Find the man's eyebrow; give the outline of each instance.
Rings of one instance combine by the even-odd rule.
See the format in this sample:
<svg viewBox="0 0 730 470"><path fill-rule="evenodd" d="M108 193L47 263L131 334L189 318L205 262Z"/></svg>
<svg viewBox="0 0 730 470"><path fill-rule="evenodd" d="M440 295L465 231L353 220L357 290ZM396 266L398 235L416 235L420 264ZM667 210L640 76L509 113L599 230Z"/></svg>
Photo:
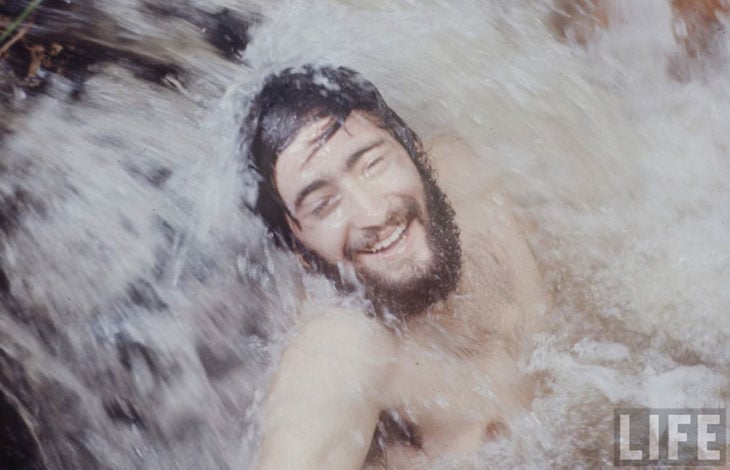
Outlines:
<svg viewBox="0 0 730 470"><path fill-rule="evenodd" d="M378 147L384 143L384 139L379 139L379 140L368 145L358 150L348 157L345 166L346 171L350 171L356 164L362 156L374 148Z"/></svg>
<svg viewBox="0 0 730 470"><path fill-rule="evenodd" d="M339 129L343 127L341 120L334 119L323 131L320 135L310 141L309 144L312 148L310 153L300 167L301 171L317 152Z"/></svg>
<svg viewBox="0 0 730 470"><path fill-rule="evenodd" d="M297 194L295 201L294 207L295 211L297 211L306 197L313 192L328 184L328 181L323 179L319 179L309 184Z"/></svg>

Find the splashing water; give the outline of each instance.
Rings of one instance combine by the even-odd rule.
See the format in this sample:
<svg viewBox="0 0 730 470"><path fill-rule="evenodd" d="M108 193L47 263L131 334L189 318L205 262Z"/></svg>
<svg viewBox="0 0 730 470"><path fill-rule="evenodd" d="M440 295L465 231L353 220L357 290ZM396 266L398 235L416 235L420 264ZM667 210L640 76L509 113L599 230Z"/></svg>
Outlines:
<svg viewBox="0 0 730 470"><path fill-rule="evenodd" d="M730 135L723 130L730 89L725 79L727 44L721 34L704 58L680 62L685 39L668 1L614 1L597 27L559 40L554 20L563 2L516 1L410 2L288 1L269 3L219 1L166 3L100 0L62 12L87 30L85 47L111 48L118 54L93 63L81 82L59 72L49 78L42 94L4 87L0 167L0 404L8 405L27 428L27 462L44 462L52 468L249 468L256 446L256 410L298 307L301 274L293 258L272 248L259 221L241 208L252 187L237 154L244 106L268 73L308 62L344 65L360 71L380 88L388 102L426 140L445 131L462 135L539 230L530 241L556 302L523 368L546 377L529 416L513 424L512 438L488 444L477 455L436 463L438 468L610 465L613 409L625 405L653 407L722 407L730 401L730 290L730 158Z"/></svg>

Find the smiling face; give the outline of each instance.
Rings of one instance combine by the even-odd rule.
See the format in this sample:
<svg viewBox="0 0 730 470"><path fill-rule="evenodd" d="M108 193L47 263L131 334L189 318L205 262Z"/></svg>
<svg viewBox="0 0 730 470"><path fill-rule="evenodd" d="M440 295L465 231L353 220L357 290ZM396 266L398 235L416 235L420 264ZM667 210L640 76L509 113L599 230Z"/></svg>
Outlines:
<svg viewBox="0 0 730 470"><path fill-rule="evenodd" d="M424 180L404 147L362 112L353 111L334 134L328 135L333 122L329 119L320 119L304 126L289 145L279 154L274 170L274 184L288 212L288 221L293 233L300 243L325 266L342 278L344 272L353 271L373 298L398 313L417 313L446 295L442 291L454 289L460 265L458 230L453 223L453 212L434 182Z"/></svg>
<svg viewBox="0 0 730 470"><path fill-rule="evenodd" d="M289 212L298 223L289 223L299 241L332 265L347 261L360 268L377 273L383 278L397 280L414 275L419 268L427 265L432 257L427 241L424 226L417 216L425 211L424 188L419 174L405 149L384 130L379 128L361 113L354 112L327 142L321 143L320 137L332 123L326 119L315 121L302 129L291 144L279 156L275 169L275 184Z"/></svg>

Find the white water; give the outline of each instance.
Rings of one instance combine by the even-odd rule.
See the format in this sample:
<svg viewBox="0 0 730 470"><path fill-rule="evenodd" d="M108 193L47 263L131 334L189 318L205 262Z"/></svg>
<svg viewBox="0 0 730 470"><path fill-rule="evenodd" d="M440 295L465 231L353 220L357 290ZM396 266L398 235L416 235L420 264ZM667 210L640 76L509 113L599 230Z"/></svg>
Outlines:
<svg viewBox="0 0 730 470"><path fill-rule="evenodd" d="M267 18L255 28L241 67L226 63L204 48L187 25L158 25L142 16L133 22L137 34L190 38L184 41L161 40L162 48L195 72L185 88L189 98L149 86L110 66L92 79L82 104L64 102L62 86L17 124L18 134L5 147L4 163L16 173L0 184L22 183L48 204L48 217L27 217L23 231L8 241L1 254L15 296L48 308L48 316L68 334L53 358L37 331L2 313L2 345L13 348L32 377L51 377L80 398L75 412L50 411L62 423L82 422L82 439L101 462L114 468L247 468L255 445L253 403L260 398L296 304L297 271L292 260L261 243L261 226L236 208L243 189L234 152L244 101L269 72L312 61L352 66L374 82L399 114L426 140L441 132L463 135L539 229L531 243L557 301L525 369L545 373L546 385L534 403L534 414L513 425L512 439L488 445L478 455L439 464L444 468L463 468L466 463L497 468L608 465L612 460L612 409L623 406L670 407L723 407L730 401L730 250L730 135L723 126L730 118L730 93L722 54L690 81L679 83L667 71L678 50L668 1L614 1L609 31L599 31L585 48L558 42L545 25L550 6L539 1L360 2L288 1L255 8ZM150 421L146 429L110 421L103 412L102 398L122 392ZM149 347L158 363L153 367L132 352L132 373L121 370L114 337L121 334ZM169 308L157 310L128 301L128 283L138 278L149 282ZM138 183L124 167L166 164L174 173L161 189ZM204 370L200 344L220 358L219 375ZM162 231L160 217L172 228Z"/></svg>

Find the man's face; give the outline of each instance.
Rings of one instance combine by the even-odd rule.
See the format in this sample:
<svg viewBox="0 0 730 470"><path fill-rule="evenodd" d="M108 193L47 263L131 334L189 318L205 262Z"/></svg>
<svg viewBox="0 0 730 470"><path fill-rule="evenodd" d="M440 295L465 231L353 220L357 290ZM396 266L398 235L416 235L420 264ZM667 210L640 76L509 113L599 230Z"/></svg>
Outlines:
<svg viewBox="0 0 730 470"><path fill-rule="evenodd" d="M341 273L351 267L363 284L376 294L387 291L389 297L409 296L408 289L430 289L429 285L441 279L443 269L436 258L455 257L453 252L443 253L434 234L426 188L419 172L403 146L362 112L353 112L330 138L325 141L321 138L332 123L329 119L317 120L303 128L288 147L279 156L274 171L274 183L293 220L289 220L293 233L302 244L329 266L337 267ZM427 297L423 292L410 293Z"/></svg>

